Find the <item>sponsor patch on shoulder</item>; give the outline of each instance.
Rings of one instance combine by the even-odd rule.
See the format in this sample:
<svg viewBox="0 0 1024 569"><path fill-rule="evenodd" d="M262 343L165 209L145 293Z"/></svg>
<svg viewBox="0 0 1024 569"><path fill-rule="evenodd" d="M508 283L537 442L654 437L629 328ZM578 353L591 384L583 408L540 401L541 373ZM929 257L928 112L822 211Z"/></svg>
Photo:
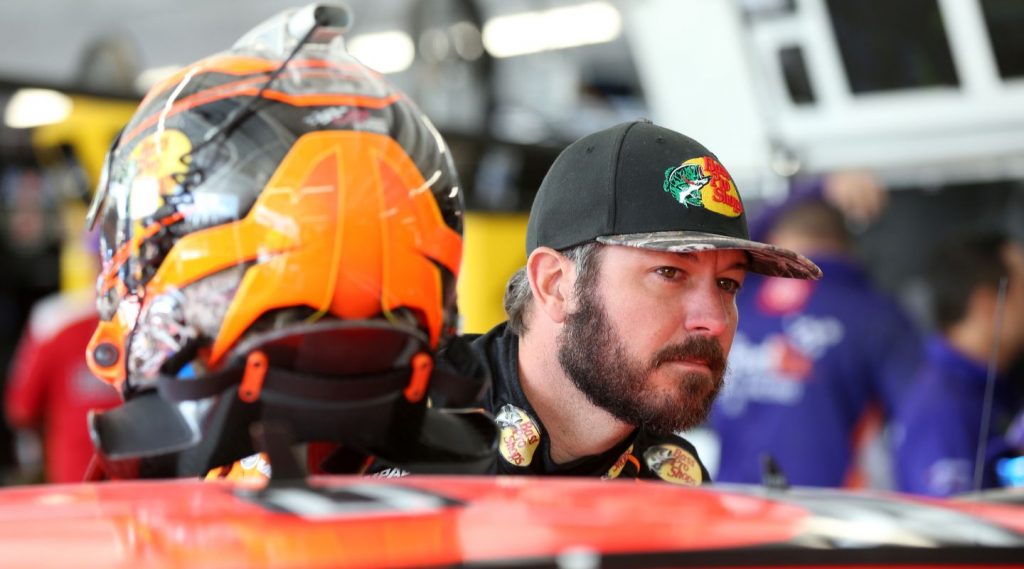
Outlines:
<svg viewBox="0 0 1024 569"><path fill-rule="evenodd" d="M506 404L500 410L495 419L501 431L499 445L501 454L504 460L513 465L523 467L530 465L535 452L540 443L541 431L535 420L523 410L510 404Z"/></svg>
<svg viewBox="0 0 1024 569"><path fill-rule="evenodd" d="M644 453L644 459L649 469L663 480L676 484L694 486L699 485L704 481L699 461L691 454L679 446L668 444L660 444L648 448Z"/></svg>
<svg viewBox="0 0 1024 569"><path fill-rule="evenodd" d="M266 456L262 453L258 453L243 458L238 461L238 465L241 472L241 478L245 479L252 478L270 478L272 474L271 466Z"/></svg>

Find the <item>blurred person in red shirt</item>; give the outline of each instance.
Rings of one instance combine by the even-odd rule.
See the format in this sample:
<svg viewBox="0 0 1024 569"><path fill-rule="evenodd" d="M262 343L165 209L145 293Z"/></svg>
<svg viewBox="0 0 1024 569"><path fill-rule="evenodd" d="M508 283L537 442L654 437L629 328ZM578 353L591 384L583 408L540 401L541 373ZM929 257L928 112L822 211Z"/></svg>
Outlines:
<svg viewBox="0 0 1024 569"><path fill-rule="evenodd" d="M4 406L8 423L19 435L18 458L21 481L36 481L39 476L38 442L41 437L45 481L55 483L81 482L94 451L87 423L89 410L106 410L122 402L118 392L97 378L88 368L85 353L98 321L94 296L91 291L55 293L40 300L33 306L22 334L8 374ZM98 234L84 235L81 244L93 265L84 268L85 280L96 279L95 261L98 256Z"/></svg>
<svg viewBox="0 0 1024 569"><path fill-rule="evenodd" d="M38 302L33 308L13 361L6 390L5 407L8 421L13 428L21 430L42 431L46 481L57 483L81 482L93 452L86 418L90 409L109 409L121 402L117 392L92 374L86 365L85 350L98 321L90 295L55 294ZM21 464L23 469L31 465Z"/></svg>

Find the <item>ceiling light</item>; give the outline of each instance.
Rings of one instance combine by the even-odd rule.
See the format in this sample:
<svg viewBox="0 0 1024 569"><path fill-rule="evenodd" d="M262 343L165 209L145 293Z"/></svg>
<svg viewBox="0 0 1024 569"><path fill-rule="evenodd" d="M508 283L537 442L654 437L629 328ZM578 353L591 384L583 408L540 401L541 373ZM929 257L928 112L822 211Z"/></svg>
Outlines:
<svg viewBox="0 0 1024 569"><path fill-rule="evenodd" d="M71 114L73 105L72 100L66 95L57 91L46 89L19 89L12 96L5 109L4 118L6 125L11 128L29 128L61 122Z"/></svg>
<svg viewBox="0 0 1024 569"><path fill-rule="evenodd" d="M415 54L415 48L411 37L403 31L386 31L353 36L347 43L349 53L366 66L382 74L402 72L412 64Z"/></svg>
<svg viewBox="0 0 1024 569"><path fill-rule="evenodd" d="M606 2L592 2L577 5L496 17L487 21L483 28L483 45L491 55L500 58L608 42L620 37L622 26L621 15L615 7Z"/></svg>

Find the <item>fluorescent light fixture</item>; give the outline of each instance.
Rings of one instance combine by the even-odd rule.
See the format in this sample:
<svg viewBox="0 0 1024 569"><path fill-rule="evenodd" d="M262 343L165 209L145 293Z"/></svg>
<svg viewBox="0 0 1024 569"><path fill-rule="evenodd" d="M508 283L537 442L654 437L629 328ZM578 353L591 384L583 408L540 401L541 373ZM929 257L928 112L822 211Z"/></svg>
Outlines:
<svg viewBox="0 0 1024 569"><path fill-rule="evenodd" d="M64 120L71 114L73 105L72 100L67 96L57 91L46 89L26 89L17 90L7 104L4 115L5 124L11 128L31 128L60 122Z"/></svg>
<svg viewBox="0 0 1024 569"><path fill-rule="evenodd" d="M415 54L415 49L413 41L407 33L399 31L385 31L382 32L363 34L352 37L347 43L349 53L366 66L380 73L397 73L405 70L412 64Z"/></svg>
<svg viewBox="0 0 1024 569"><path fill-rule="evenodd" d="M467 21L460 21L450 26L449 31L453 41L455 51L459 56L468 61L474 61L480 58L483 54L483 47L481 37L481 30L474 24Z"/></svg>
<svg viewBox="0 0 1024 569"><path fill-rule="evenodd" d="M483 45L492 56L500 58L608 42L614 40L621 34L622 24L621 15L615 7L606 2L593 2L577 5L496 17L487 21L483 28Z"/></svg>

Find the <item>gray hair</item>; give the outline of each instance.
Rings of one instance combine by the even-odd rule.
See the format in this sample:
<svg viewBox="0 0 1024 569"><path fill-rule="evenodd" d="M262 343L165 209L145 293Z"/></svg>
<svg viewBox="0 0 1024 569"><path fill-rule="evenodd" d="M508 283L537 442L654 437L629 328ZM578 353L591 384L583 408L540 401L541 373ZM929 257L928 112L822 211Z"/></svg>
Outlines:
<svg viewBox="0 0 1024 569"><path fill-rule="evenodd" d="M532 297L532 290L527 276L525 267L521 267L508 281L504 298L504 306L508 319L509 330L521 337L527 330L526 320ZM596 242L589 242L560 251L560 253L575 264L577 276L574 290L577 294L591 286L596 280L599 254L603 246Z"/></svg>

